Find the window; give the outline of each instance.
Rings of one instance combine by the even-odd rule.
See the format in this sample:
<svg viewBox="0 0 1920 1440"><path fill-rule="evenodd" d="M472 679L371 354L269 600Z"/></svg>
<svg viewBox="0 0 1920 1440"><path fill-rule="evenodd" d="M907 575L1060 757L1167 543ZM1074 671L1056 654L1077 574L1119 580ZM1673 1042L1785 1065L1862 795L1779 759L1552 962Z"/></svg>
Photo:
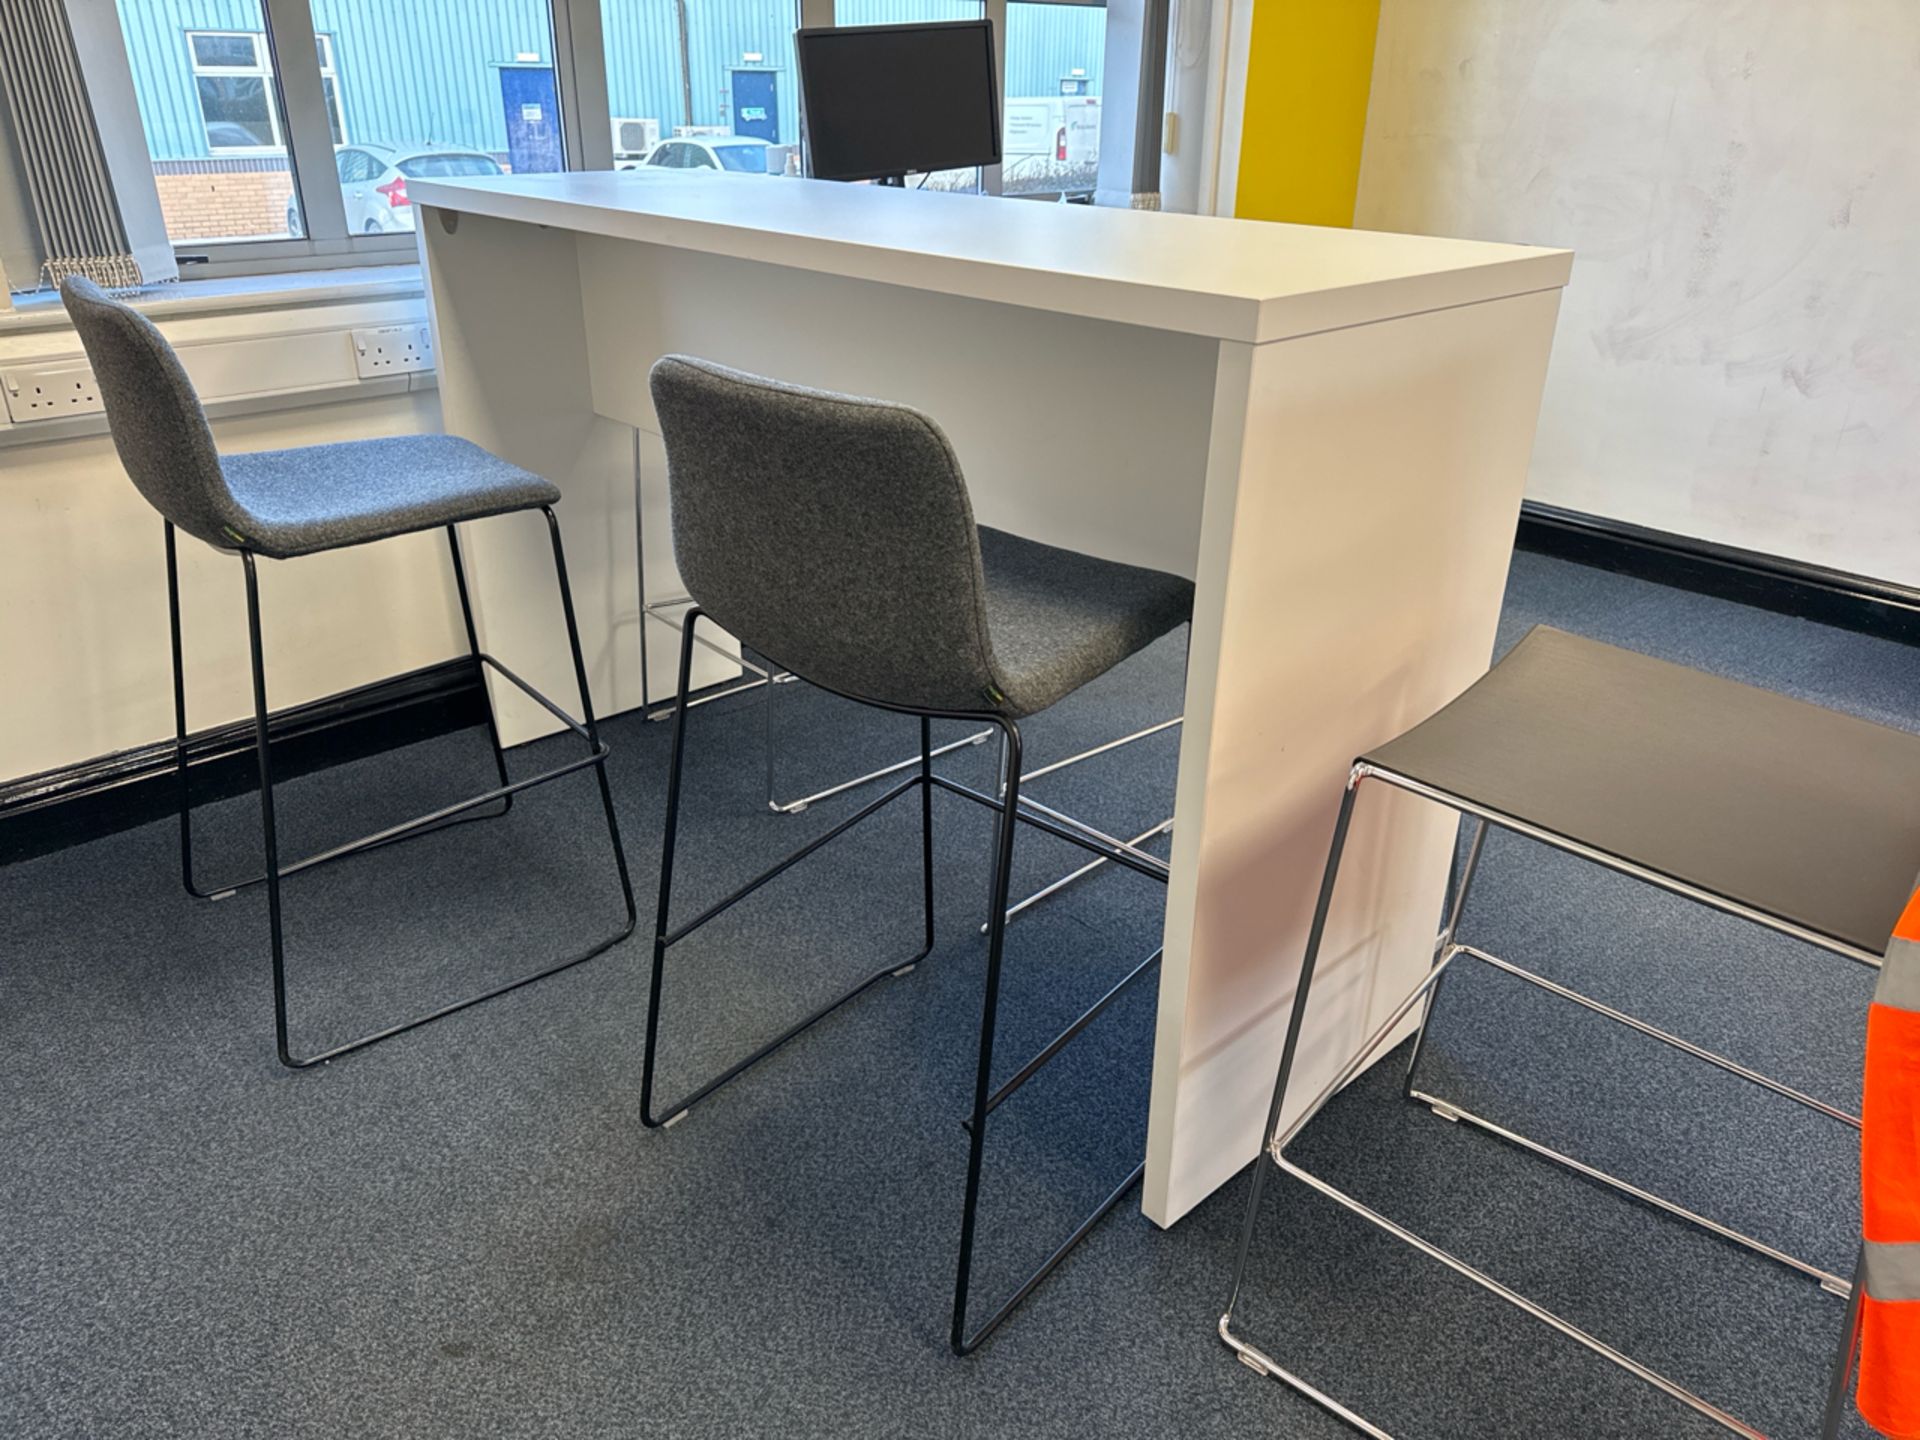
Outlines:
<svg viewBox="0 0 1920 1440"><path fill-rule="evenodd" d="M187 37L206 142L212 153L281 153L283 149L277 103L271 93L272 77L264 46L264 35L203 33L189 33Z"/></svg>
<svg viewBox="0 0 1920 1440"><path fill-rule="evenodd" d="M337 146L348 139L334 64L332 36L318 33L315 38L324 96L333 140Z"/></svg>
<svg viewBox="0 0 1920 1440"><path fill-rule="evenodd" d="M259 244L283 241L285 263L357 264L379 259L412 260L415 214L405 183L410 178L556 170L567 166L550 0L427 0L402 4L307 0L115 0L168 235L180 246L219 247L188 258L249 269L267 268L273 255ZM315 192L330 161L341 204ZM311 44L312 66L276 75L275 58L290 66ZM224 28L189 28L213 19ZM596 0L552 0L571 7Z"/></svg>
<svg viewBox="0 0 1920 1440"><path fill-rule="evenodd" d="M567 168L551 15L546 0L522 0L505 6L496 0L418 0L409 4L328 5L330 38L356 65L346 78L354 124L355 169L339 174L347 235L354 237L394 235L414 230L417 216L407 190L407 180L559 171ZM321 50L324 81L328 56Z"/></svg>
<svg viewBox="0 0 1920 1440"><path fill-rule="evenodd" d="M273 76L267 38L263 32L198 32L186 33L198 102L209 150L214 154L285 154L279 102L273 93ZM344 143L346 132L333 63L332 36L316 35L316 49L334 143Z"/></svg>
<svg viewBox="0 0 1920 1440"><path fill-rule="evenodd" d="M793 31L800 25L799 0L688 0L677 6L658 0L600 0L608 97L616 169L647 164L663 168L779 175L799 172L799 110ZM655 142L644 152L637 148L648 136Z"/></svg>
<svg viewBox="0 0 1920 1440"><path fill-rule="evenodd" d="M113 0L125 63L107 35L103 60L83 63L93 118L105 128L137 112L166 234L180 260L208 274L413 260L416 217L408 183L427 177L520 174L595 164L771 176L800 173L802 155L794 29L828 9L814 0ZM1107 30L1104 0L831 0L838 25L992 18L1000 25L1005 69L1002 166L915 177L920 188L1077 197L1090 192L1097 174ZM581 96L606 90L607 111L581 115L567 85L579 75ZM604 44L589 56L571 38L598 25ZM123 188L146 177L122 164L113 183Z"/></svg>
<svg viewBox="0 0 1920 1440"><path fill-rule="evenodd" d="M744 142L717 144L711 147L711 153L717 160L720 168L732 172L764 175L768 173L768 153L772 147L762 142Z"/></svg>
<svg viewBox="0 0 1920 1440"><path fill-rule="evenodd" d="M261 0L244 0L221 7L220 17L236 24L232 30L191 30L180 27L185 8L162 0L118 0L118 10L165 229L176 245L281 239L300 234L301 215L288 156L283 98L272 67Z"/></svg>
<svg viewBox="0 0 1920 1440"><path fill-rule="evenodd" d="M1091 194L1097 179L1101 116L1100 97L1106 38L1105 4L1044 3L1040 0L1009 0L1007 7L1002 191L1008 195Z"/></svg>

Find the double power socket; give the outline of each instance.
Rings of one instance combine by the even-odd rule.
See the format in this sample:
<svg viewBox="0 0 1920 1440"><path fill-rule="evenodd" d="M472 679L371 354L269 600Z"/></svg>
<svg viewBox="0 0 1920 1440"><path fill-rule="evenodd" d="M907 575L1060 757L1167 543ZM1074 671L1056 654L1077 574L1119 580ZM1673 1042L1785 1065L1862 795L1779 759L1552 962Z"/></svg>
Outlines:
<svg viewBox="0 0 1920 1440"><path fill-rule="evenodd" d="M15 424L102 413L105 408L92 369L83 361L66 361L40 366L26 366L0 370L0 394L9 420ZM431 329L423 323L354 329L350 336L356 375L362 380L429 370L435 365Z"/></svg>
<svg viewBox="0 0 1920 1440"><path fill-rule="evenodd" d="M100 413L104 408L92 370L85 362L67 362L46 366L0 370L0 389L9 419L15 423Z"/></svg>

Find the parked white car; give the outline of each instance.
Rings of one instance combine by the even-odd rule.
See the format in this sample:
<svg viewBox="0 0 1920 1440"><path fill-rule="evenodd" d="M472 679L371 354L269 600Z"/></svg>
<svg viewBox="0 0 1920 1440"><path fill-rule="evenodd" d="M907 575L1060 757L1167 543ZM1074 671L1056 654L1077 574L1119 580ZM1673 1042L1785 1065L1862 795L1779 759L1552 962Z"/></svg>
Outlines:
<svg viewBox="0 0 1920 1440"><path fill-rule="evenodd" d="M336 148L336 168L346 210L347 230L352 234L375 234L413 231L417 220L405 187L408 179L504 175L505 169L492 155L471 149L432 145L399 146L374 143L356 143ZM294 236L303 234L298 206L291 196L287 208L287 231Z"/></svg>
<svg viewBox="0 0 1920 1440"><path fill-rule="evenodd" d="M784 173L784 159L791 147L775 146L764 139L744 136L690 136L664 139L650 152L644 162L646 166L685 170L717 170L753 174ZM778 167L770 170L770 162Z"/></svg>

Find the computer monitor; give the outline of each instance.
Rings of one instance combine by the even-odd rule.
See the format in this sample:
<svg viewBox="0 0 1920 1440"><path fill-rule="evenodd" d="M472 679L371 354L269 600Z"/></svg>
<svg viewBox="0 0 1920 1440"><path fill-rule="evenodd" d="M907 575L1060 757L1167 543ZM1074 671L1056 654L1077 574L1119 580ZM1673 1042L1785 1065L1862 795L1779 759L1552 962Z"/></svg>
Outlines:
<svg viewBox="0 0 1920 1440"><path fill-rule="evenodd" d="M1002 159L992 22L978 21L801 29L795 33L805 132L813 177L839 180L897 180L906 174L994 164Z"/></svg>

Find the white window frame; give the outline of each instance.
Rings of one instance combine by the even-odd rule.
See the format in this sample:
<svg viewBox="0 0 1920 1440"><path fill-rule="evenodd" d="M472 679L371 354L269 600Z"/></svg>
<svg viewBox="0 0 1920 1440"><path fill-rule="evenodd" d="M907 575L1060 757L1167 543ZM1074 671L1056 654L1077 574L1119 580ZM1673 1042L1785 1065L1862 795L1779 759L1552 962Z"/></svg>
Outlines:
<svg viewBox="0 0 1920 1440"><path fill-rule="evenodd" d="M275 78L264 31L204 30L185 30L184 35L195 92L196 105L200 111L202 131L209 153L217 157L258 157L286 154L286 143ZM224 146L213 144L199 82L204 78L248 78L261 80L274 142L270 145ZM206 65L202 63L197 42L204 39L248 41L253 58L250 65Z"/></svg>
<svg viewBox="0 0 1920 1440"><path fill-rule="evenodd" d="M261 157L287 154L287 146L278 90L266 31L196 29L184 32L195 89L196 104L200 106L203 134L208 125L197 82L204 77L258 78L264 82L274 143L269 146L217 146L207 139L208 152L215 157ZM324 95L326 82L332 82L331 117L340 134L337 146L353 143L346 120L335 55L334 37L328 32L315 32L316 57ZM241 39L251 42L253 63L243 66L202 64L195 41L202 39Z"/></svg>
<svg viewBox="0 0 1920 1440"><path fill-rule="evenodd" d="M338 128L339 138L335 143L336 147L353 144L352 135L346 120L343 94L338 75L334 38L330 32L316 32L317 57L324 91L327 81L332 83L332 103L330 107L334 124Z"/></svg>

